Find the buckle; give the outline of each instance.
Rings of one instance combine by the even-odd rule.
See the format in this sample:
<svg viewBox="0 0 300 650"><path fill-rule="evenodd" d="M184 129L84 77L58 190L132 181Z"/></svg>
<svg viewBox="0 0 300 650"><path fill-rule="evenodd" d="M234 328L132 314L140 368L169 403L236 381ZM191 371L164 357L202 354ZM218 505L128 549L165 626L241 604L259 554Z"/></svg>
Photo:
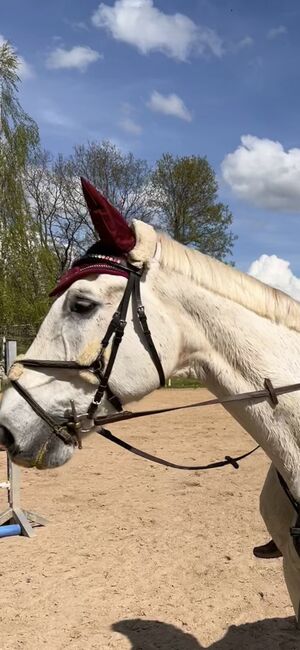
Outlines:
<svg viewBox="0 0 300 650"><path fill-rule="evenodd" d="M225 459L229 465L230 463L234 469L239 469L239 465L236 459L235 459L228 455L227 456L226 454Z"/></svg>
<svg viewBox="0 0 300 650"><path fill-rule="evenodd" d="M105 364L103 357L103 353L102 348L98 356L92 364L89 370L95 374L100 375L100 377L103 370L104 370Z"/></svg>
<svg viewBox="0 0 300 650"><path fill-rule="evenodd" d="M119 344L122 339L127 322L124 320L120 320L117 328L116 328L114 336L116 341L117 341Z"/></svg>
<svg viewBox="0 0 300 650"><path fill-rule="evenodd" d="M278 398L275 391L274 387L270 379L266 378L265 378L264 382L264 386L268 392L269 393L269 397L272 404L272 407L275 408L278 404L279 403Z"/></svg>

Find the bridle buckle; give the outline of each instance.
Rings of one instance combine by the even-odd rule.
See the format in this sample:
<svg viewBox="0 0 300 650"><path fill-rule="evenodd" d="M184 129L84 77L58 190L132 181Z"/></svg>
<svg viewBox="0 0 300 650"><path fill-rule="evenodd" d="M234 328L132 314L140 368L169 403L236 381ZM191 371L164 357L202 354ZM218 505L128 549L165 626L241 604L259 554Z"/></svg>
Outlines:
<svg viewBox="0 0 300 650"><path fill-rule="evenodd" d="M104 348L101 348L100 352L98 356L93 363L89 370L101 378L101 376L105 366L105 364L103 356L104 352Z"/></svg>
<svg viewBox="0 0 300 650"><path fill-rule="evenodd" d="M94 398L93 399L91 403L91 405L95 406L99 406L102 400L102 395L101 398L98 400Z"/></svg>
<svg viewBox="0 0 300 650"><path fill-rule="evenodd" d="M80 449L82 448L81 431L81 422L76 410L76 408L74 400L70 400L71 406L71 419L68 420L67 425L67 429L71 429L71 432L68 434L71 436L73 443L75 438L75 445Z"/></svg>

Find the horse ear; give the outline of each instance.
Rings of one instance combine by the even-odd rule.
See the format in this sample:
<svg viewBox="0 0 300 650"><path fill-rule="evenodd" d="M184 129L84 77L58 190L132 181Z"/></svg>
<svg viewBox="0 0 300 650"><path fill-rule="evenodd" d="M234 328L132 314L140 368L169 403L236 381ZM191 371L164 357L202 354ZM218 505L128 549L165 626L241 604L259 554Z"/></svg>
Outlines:
<svg viewBox="0 0 300 650"><path fill-rule="evenodd" d="M84 196L94 227L100 238L101 242L113 251L127 253L133 249L136 243L134 232L129 226L124 218L117 209L113 207L101 193L85 178L81 177L82 188Z"/></svg>

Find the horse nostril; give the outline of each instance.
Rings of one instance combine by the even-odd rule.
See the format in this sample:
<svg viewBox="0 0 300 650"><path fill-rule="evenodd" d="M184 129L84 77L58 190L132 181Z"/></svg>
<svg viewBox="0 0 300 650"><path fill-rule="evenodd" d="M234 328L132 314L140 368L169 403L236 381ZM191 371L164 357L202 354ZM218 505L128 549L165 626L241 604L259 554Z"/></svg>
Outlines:
<svg viewBox="0 0 300 650"><path fill-rule="evenodd" d="M9 449L15 446L15 441L14 437L10 431L3 426L0 426L0 446L5 447L3 448Z"/></svg>

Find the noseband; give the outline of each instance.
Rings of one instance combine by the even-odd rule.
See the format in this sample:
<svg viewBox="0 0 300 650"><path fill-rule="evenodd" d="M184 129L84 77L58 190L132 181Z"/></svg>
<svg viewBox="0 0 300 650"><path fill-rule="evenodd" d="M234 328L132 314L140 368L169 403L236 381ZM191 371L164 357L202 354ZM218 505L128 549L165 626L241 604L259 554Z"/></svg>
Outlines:
<svg viewBox="0 0 300 650"><path fill-rule="evenodd" d="M61 439L65 444L81 447L81 435L92 430L94 426L94 417L105 395L117 412L122 412L123 408L120 399L110 390L109 381L119 347L123 337L126 324L126 319L130 298L132 302L133 314L137 316L136 321L149 354L158 373L160 386L165 386L165 377L163 368L149 329L144 307L141 300L140 283L143 270L133 266L127 262L121 263L111 260L107 261L107 257L93 254L80 259L81 261L89 264L98 262L105 257L105 262L113 269L124 271L128 276L126 287L120 303L109 324L101 344L99 353L94 361L89 365L82 365L74 361L64 361L25 359L19 361L25 368L36 369L48 369L56 368L66 370L87 370L97 377L99 384L92 400L85 414L77 415L75 402L71 400L71 408L66 418L55 419L41 407L31 394L17 380L11 379L11 384L30 406L33 410L51 429L51 433ZM106 365L104 358L105 352L111 340L111 351ZM89 429L82 429L82 423L86 419L90 424Z"/></svg>

